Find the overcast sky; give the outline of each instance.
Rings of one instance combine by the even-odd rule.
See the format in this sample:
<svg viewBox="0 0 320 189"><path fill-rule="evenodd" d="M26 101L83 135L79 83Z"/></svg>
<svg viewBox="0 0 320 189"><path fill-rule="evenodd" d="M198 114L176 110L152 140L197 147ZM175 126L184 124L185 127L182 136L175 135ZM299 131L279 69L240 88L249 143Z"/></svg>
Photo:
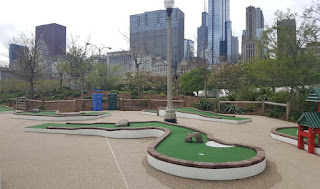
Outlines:
<svg viewBox="0 0 320 189"><path fill-rule="evenodd" d="M90 37L92 44L108 46L112 47L112 51L128 49L129 45L124 39L120 32L129 34L129 16L133 14L137 14L149 11L164 9L164 0L92 0L88 1L70 0L56 0L52 1L44 0L2 0L0 10L0 61L9 61L3 54L8 54L8 43L11 38L22 32L35 32L35 26L52 23L57 23L67 27L67 39L71 35L80 37L83 42ZM285 10L289 8L295 12L300 12L307 6L311 4L312 0L230 0L231 8L231 17L233 33L241 39L241 33L245 28L245 11L247 6L251 5L262 8L265 18L265 22L269 25L273 24L275 10ZM204 0L175 0L175 6L181 9L185 14L185 38L196 41L197 29L201 24L201 14L204 9Z"/></svg>

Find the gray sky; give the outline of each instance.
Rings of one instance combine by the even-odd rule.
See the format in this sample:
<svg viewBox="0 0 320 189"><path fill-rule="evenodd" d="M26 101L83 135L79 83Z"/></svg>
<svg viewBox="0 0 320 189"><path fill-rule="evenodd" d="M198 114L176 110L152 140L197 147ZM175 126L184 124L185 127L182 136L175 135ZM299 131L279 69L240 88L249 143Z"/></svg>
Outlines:
<svg viewBox="0 0 320 189"><path fill-rule="evenodd" d="M35 26L52 23L58 23L67 27L67 37L74 36L80 36L83 42L90 37L92 43L98 45L103 45L112 47L112 51L126 49L128 49L129 45L118 31L129 34L129 16L133 14L137 14L149 11L164 9L164 0L92 0L88 1L70 0L56 0L52 1L44 0L4 0L1 2L0 19L0 61L9 61L3 54L8 54L8 43L11 38L22 32L35 32ZM175 6L181 9L185 14L185 38L196 41L197 29L201 24L201 14L204 9L204 0L175 0ZM273 15L276 10L285 10L289 8L295 12L300 12L307 6L311 4L312 0L251 0L251 5L261 8L264 14L266 23L270 26L273 22L274 17ZM241 33L245 28L245 13L246 7L250 5L250 0L230 0L231 8L231 18L233 29L233 33L241 39Z"/></svg>

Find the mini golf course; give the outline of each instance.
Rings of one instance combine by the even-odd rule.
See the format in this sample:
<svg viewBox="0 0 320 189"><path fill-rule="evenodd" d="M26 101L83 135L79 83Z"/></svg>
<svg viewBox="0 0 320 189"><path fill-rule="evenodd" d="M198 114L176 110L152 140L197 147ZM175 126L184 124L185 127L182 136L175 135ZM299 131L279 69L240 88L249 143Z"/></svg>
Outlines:
<svg viewBox="0 0 320 189"><path fill-rule="evenodd" d="M297 135L298 127L282 127L280 128L275 128L271 130L270 136L275 139L278 140L294 145L298 146L298 139ZM320 155L320 151L319 136L317 136L315 140L315 153L316 153ZM305 138L304 141L305 144L304 147L305 150L308 150L308 139Z"/></svg>
<svg viewBox="0 0 320 189"><path fill-rule="evenodd" d="M249 122L253 121L252 120L248 118L242 118L233 116L221 115L212 112L197 110L199 109L189 108L175 108L177 117L186 118L203 120L217 122L222 122L226 123L239 124ZM144 114L153 115L157 115L157 110L144 110L143 112ZM164 116L165 110L163 109L159 109L159 116Z"/></svg>
<svg viewBox="0 0 320 189"><path fill-rule="evenodd" d="M61 113L58 111L42 111L38 112L17 112L13 113L12 117L18 119L36 120L49 121L80 121L96 119L103 118L109 116L110 116L110 114L106 112L79 112L65 113Z"/></svg>
<svg viewBox="0 0 320 189"><path fill-rule="evenodd" d="M208 180L229 180L247 178L259 174L264 171L266 164L265 153L261 148L237 144L232 144L216 139L209 133L196 129L169 123L157 122L138 122L131 123L129 127L115 127L114 123L75 124L71 123L64 124L50 123L28 127L24 130L28 132L51 133L85 135L102 136L114 138L135 138L158 137L147 149L148 154L147 158L150 165L159 170L174 175L188 178ZM185 143L184 139L189 132L200 132L203 138L203 143Z"/></svg>

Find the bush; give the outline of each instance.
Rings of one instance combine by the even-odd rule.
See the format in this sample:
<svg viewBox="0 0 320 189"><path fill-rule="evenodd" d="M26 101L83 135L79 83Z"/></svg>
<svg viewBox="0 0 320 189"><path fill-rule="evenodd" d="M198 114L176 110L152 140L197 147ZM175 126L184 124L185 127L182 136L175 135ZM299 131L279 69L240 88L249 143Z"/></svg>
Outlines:
<svg viewBox="0 0 320 189"><path fill-rule="evenodd" d="M160 97L165 97L166 95L166 94L162 92L160 95Z"/></svg>
<svg viewBox="0 0 320 189"><path fill-rule="evenodd" d="M158 92L154 90L150 90L148 91L144 91L143 94L158 94Z"/></svg>
<svg viewBox="0 0 320 189"><path fill-rule="evenodd" d="M81 95L81 93L79 92L74 92L73 95L73 97L80 97Z"/></svg>
<svg viewBox="0 0 320 189"><path fill-rule="evenodd" d="M224 108L224 112L228 113L229 114L238 114L243 113L243 109L240 107L236 105L232 104L228 105L227 104Z"/></svg>
<svg viewBox="0 0 320 189"><path fill-rule="evenodd" d="M278 103L286 103L290 101L290 94L287 92L281 91L277 93L275 93L270 97L270 101Z"/></svg>
<svg viewBox="0 0 320 189"><path fill-rule="evenodd" d="M198 108L201 110L208 111L212 111L214 107L214 103L207 99L203 98L201 98L199 104L198 103Z"/></svg>
<svg viewBox="0 0 320 189"><path fill-rule="evenodd" d="M139 97L134 95L131 95L130 99L139 99Z"/></svg>
<svg viewBox="0 0 320 189"><path fill-rule="evenodd" d="M117 90L111 90L110 93L114 93L119 94L119 91Z"/></svg>
<svg viewBox="0 0 320 189"><path fill-rule="evenodd" d="M130 92L131 96L138 96L139 94L137 90L134 90Z"/></svg>

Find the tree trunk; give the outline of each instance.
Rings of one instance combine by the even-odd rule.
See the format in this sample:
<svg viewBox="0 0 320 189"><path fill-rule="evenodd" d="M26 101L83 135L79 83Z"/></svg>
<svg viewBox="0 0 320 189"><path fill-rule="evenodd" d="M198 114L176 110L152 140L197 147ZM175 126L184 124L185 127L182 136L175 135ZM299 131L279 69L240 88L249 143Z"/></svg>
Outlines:
<svg viewBox="0 0 320 189"><path fill-rule="evenodd" d="M81 99L84 99L84 76L82 75L80 79L80 87L81 95Z"/></svg>
<svg viewBox="0 0 320 189"><path fill-rule="evenodd" d="M60 88L62 88L63 78L63 74L60 74Z"/></svg>
<svg viewBox="0 0 320 189"><path fill-rule="evenodd" d="M34 84L33 79L30 79L30 99L33 99L34 95L34 90L33 92L34 88Z"/></svg>

